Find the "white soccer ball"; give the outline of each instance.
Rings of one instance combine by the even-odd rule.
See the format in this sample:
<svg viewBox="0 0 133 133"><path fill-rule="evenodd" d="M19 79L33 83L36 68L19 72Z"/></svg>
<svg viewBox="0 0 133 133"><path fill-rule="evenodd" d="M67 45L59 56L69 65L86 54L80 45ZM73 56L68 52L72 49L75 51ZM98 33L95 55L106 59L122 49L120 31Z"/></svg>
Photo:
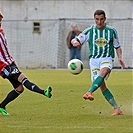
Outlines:
<svg viewBox="0 0 133 133"><path fill-rule="evenodd" d="M81 73L83 69L84 66L82 61L78 59L73 59L69 61L68 64L68 68L69 72L76 75L77 74Z"/></svg>

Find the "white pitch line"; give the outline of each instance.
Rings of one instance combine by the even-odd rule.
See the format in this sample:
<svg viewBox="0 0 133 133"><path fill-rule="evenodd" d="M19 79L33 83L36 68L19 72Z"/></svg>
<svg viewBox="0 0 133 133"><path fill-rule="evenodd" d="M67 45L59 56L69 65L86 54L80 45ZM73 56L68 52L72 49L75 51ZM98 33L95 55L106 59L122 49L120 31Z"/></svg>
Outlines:
<svg viewBox="0 0 133 133"><path fill-rule="evenodd" d="M59 129L89 129L90 128L95 129L106 128L106 129L110 127L107 127L103 126L105 127L97 126L37 126L39 127L35 126L20 126L8 125L9 128L19 128L23 129L30 128L34 128L38 129L36 128L41 129L39 128L46 129L54 128Z"/></svg>
<svg viewBox="0 0 133 133"><path fill-rule="evenodd" d="M32 128L37 129L109 129L110 128L111 130L112 127L98 126L19 126L9 125L6 127L12 128L25 129L29 128L27 129L34 129ZM132 130L132 126L131 128L122 127L121 129L125 128L124 129L126 128L128 130Z"/></svg>

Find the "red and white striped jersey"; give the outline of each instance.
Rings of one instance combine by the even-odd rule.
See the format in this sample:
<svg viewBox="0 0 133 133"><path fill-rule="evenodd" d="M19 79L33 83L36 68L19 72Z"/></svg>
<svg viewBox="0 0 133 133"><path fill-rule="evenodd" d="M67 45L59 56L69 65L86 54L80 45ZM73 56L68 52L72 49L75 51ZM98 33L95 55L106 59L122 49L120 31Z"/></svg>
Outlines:
<svg viewBox="0 0 133 133"><path fill-rule="evenodd" d="M0 74L1 74L2 69L8 65L9 65L13 62L14 62L13 58L11 56L8 51L6 38L4 34L3 29L0 28Z"/></svg>

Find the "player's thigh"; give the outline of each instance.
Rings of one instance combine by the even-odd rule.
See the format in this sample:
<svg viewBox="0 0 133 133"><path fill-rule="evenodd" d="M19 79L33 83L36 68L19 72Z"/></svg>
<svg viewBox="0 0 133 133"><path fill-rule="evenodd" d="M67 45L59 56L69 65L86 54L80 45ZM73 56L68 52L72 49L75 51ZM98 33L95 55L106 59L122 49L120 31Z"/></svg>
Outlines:
<svg viewBox="0 0 133 133"><path fill-rule="evenodd" d="M12 76L11 76L7 78L10 82L14 88L15 89L19 87L21 85L23 85L17 80L15 80L17 79Z"/></svg>
<svg viewBox="0 0 133 133"><path fill-rule="evenodd" d="M19 70L19 69L13 61L13 63L6 67L2 70L2 75L0 75L4 78L7 78L13 86L15 88L16 88L20 85L22 84L18 81L18 78L21 73Z"/></svg>
<svg viewBox="0 0 133 133"><path fill-rule="evenodd" d="M105 57L107 58L102 58L101 60L100 69L107 67L107 69L108 67L111 71L113 67L113 59L110 57Z"/></svg>
<svg viewBox="0 0 133 133"><path fill-rule="evenodd" d="M19 69L14 62L13 63L9 65L4 68L3 69L1 75L3 78L7 78L12 77L17 79L18 77L21 73Z"/></svg>
<svg viewBox="0 0 133 133"><path fill-rule="evenodd" d="M92 59L94 58L90 59L90 64L91 78L92 82L99 76L100 72L100 60L98 59Z"/></svg>
<svg viewBox="0 0 133 133"><path fill-rule="evenodd" d="M107 58L102 58L101 60L100 71L100 75L103 77L105 77L105 79L108 79L110 73L113 67L113 59L110 57L105 57Z"/></svg>
<svg viewBox="0 0 133 133"><path fill-rule="evenodd" d="M14 78L12 77L8 77L10 78L6 78L9 80L15 90L16 89L19 93L20 91L20 93L24 91L24 88L21 82L20 82Z"/></svg>

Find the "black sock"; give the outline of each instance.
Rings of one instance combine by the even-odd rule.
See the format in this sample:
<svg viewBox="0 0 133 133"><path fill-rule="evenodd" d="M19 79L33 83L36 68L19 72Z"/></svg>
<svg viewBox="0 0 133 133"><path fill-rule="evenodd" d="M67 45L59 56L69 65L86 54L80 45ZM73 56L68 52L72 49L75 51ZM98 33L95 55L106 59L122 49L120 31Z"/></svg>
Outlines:
<svg viewBox="0 0 133 133"><path fill-rule="evenodd" d="M24 78L22 82L23 85L28 89L32 91L36 92L40 94L44 94L44 90L41 90L38 86L31 82L26 78Z"/></svg>
<svg viewBox="0 0 133 133"><path fill-rule="evenodd" d="M22 92L18 92L17 90L12 90L12 91L8 93L7 97L1 102L0 106L1 108L5 108L5 107L8 103L12 101L19 96Z"/></svg>

